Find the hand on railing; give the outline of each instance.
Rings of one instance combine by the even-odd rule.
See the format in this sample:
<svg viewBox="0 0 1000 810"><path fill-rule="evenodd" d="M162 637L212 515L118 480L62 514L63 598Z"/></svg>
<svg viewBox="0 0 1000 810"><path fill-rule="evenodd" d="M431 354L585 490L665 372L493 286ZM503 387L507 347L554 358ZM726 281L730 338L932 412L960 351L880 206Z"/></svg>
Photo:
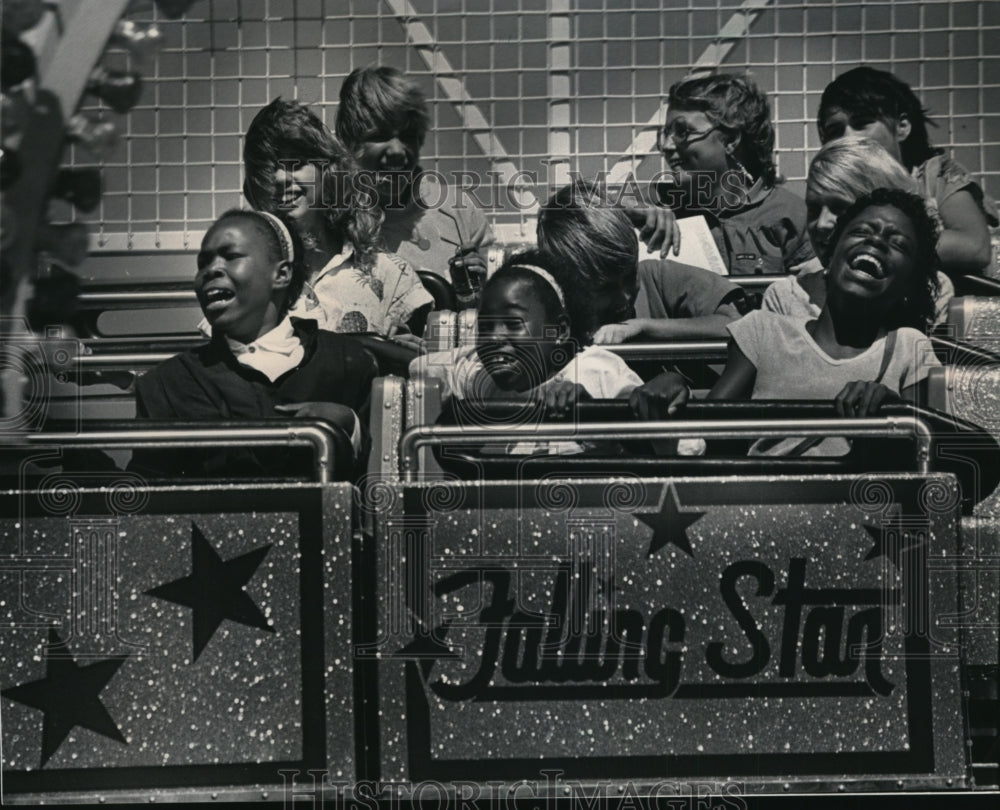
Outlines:
<svg viewBox="0 0 1000 810"><path fill-rule="evenodd" d="M690 399L691 391L683 377L675 372L664 372L646 384L635 389L629 397L629 405L633 413L641 420L649 420L662 419L676 414Z"/></svg>
<svg viewBox="0 0 1000 810"><path fill-rule="evenodd" d="M843 417L863 417L877 415L884 403L901 401L899 396L885 385L871 381L855 381L847 384L835 398L834 403L837 414Z"/></svg>

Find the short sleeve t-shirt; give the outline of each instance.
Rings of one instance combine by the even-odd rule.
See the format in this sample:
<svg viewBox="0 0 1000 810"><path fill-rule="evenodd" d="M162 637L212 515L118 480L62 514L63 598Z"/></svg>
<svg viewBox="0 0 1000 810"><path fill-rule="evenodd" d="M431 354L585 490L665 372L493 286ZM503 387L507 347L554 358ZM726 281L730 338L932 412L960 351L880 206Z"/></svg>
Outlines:
<svg viewBox="0 0 1000 810"><path fill-rule="evenodd" d="M989 227L994 228L1000 225L1000 220L995 202L986 196L980 186L962 164L944 155L935 155L912 169L911 175L918 185L919 192L934 203L939 208L952 196L961 191L967 191L973 198L981 210ZM998 274L997 260L991 257L990 263L984 270L985 275L996 278Z"/></svg>
<svg viewBox="0 0 1000 810"><path fill-rule="evenodd" d="M878 339L866 350L855 357L840 359L831 358L818 345L805 328L810 319L787 316L765 311L755 311L728 326L734 341L757 370L752 399L778 399L833 400L848 383L856 381L879 381L897 394L927 377L929 367L939 364L929 340L919 331L906 327L897 330L891 356L883 369L889 336ZM844 438L833 436L821 440L798 437L760 439L751 449L750 455L792 455L837 456L847 453L851 445Z"/></svg>
<svg viewBox="0 0 1000 810"><path fill-rule="evenodd" d="M410 367L410 378L431 377L442 381L442 399L454 396L459 399L471 398L484 399L515 398L528 395L532 392L520 395L499 389L483 366L475 347L460 347L452 350L431 353L414 359ZM580 385L593 399L612 399L627 396L635 388L642 385L642 379L617 355L599 346L589 346L579 353L561 370L538 388L543 388L554 381L569 380Z"/></svg>
<svg viewBox="0 0 1000 810"><path fill-rule="evenodd" d="M837 359L829 357L818 345L806 329L807 320L763 311L755 311L728 326L734 341L757 370L752 399L834 399L848 383L856 381L874 381L878 379L887 345L887 337L879 338L866 350L853 358ZM927 337L915 329L905 327L898 329L892 355L880 381L897 394L926 378L929 368L940 364Z"/></svg>
<svg viewBox="0 0 1000 810"><path fill-rule="evenodd" d="M662 184L658 188L659 201L672 207L678 217L704 215L730 275L783 274L816 256L807 235L807 212L804 200L781 186L767 187L759 179L748 191L741 205L715 212L683 204L683 200L677 199L676 188Z"/></svg>
<svg viewBox="0 0 1000 810"><path fill-rule="evenodd" d="M919 191L922 195L934 201L938 207L957 192L965 190L971 194L982 210L989 226L996 228L1000 221L995 203L984 195L983 190L968 171L959 163L944 155L935 155L912 169L911 175L918 185Z"/></svg>
<svg viewBox="0 0 1000 810"><path fill-rule="evenodd" d="M744 297L741 288L724 277L705 269L669 260L645 260L638 264L639 293L635 303L636 315L641 318L669 319L699 317L715 314L722 306Z"/></svg>
<svg viewBox="0 0 1000 810"><path fill-rule="evenodd" d="M526 398L556 381L567 380L577 383L594 399L613 399L627 396L644 381L618 356L598 346L590 346L579 353L560 371L536 389L520 394L499 389L483 366L474 347L463 347L447 351L432 353L411 361L410 378L430 377L442 380L442 399L452 396L458 399L486 400L512 398ZM545 442L522 441L506 445L501 451L509 455L531 455L535 454L562 455L578 454L594 444L571 441Z"/></svg>
<svg viewBox="0 0 1000 810"><path fill-rule="evenodd" d="M397 255L415 268L434 272L450 280L449 261L461 247L473 246L486 259L486 250L494 241L494 236L483 212L476 203L474 195L441 182L443 176L434 172L418 173L417 196L403 208L396 210L387 210L381 229L381 240L386 250Z"/></svg>

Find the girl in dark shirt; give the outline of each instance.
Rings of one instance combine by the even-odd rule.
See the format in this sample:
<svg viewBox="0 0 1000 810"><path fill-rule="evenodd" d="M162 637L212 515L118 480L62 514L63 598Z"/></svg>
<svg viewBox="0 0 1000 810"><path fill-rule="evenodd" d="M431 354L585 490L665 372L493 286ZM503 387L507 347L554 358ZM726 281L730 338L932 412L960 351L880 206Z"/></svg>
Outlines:
<svg viewBox="0 0 1000 810"><path fill-rule="evenodd" d="M198 420L263 419L290 415L326 419L351 436L356 457L363 444L358 413L366 413L371 383L376 371L374 361L354 340L319 329L314 321L289 318L287 313L302 287L304 270L298 238L276 215L235 210L224 213L208 231L199 252L194 287L201 307L212 328L212 341L167 360L139 379L136 387L137 413L142 418ZM206 452L190 450L166 458L138 454L133 466L149 472L246 475L279 473L288 462L288 454L244 451Z"/></svg>

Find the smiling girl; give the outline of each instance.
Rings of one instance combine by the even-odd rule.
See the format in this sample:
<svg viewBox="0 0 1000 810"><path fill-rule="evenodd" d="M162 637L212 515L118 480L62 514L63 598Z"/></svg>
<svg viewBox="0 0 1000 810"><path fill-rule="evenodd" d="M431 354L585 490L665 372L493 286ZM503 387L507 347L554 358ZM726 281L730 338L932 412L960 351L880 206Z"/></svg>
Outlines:
<svg viewBox="0 0 1000 810"><path fill-rule="evenodd" d="M893 188L916 193L917 186L904 169L878 142L867 138L845 137L826 143L810 163L806 189L809 237L819 259L801 267L796 275L780 279L771 284L763 295L762 308L785 314L816 317L822 308L826 295L826 280L822 263L828 261L833 248L831 238L836 228L837 219L856 199L879 188ZM934 323L943 323L947 318L948 304L954 296L954 287L948 276L938 270Z"/></svg>
<svg viewBox="0 0 1000 810"><path fill-rule="evenodd" d="M461 295L471 283L477 290L486 277L487 249L495 239L473 193L461 193L452 185L440 182L442 174L422 172L419 156L430 124L425 96L415 81L390 66L366 66L353 70L341 87L335 127L338 137L350 149L377 195L377 204L385 215L380 234L383 246L414 266L452 279Z"/></svg>
<svg viewBox="0 0 1000 810"><path fill-rule="evenodd" d="M485 285L478 313L477 346L430 354L415 361L410 376L428 375L443 380L444 395L461 399L532 398L542 400L553 414L566 412L575 400L583 398L613 398L625 396L642 381L617 355L599 346L588 346L579 351L572 319L579 314L556 278L566 275L557 259L540 251L526 251L507 260Z"/></svg>
<svg viewBox="0 0 1000 810"><path fill-rule="evenodd" d="M434 353L416 359L411 366L411 378L428 377L442 381L442 399L466 400L473 403L499 399L521 399L543 403L546 416L564 417L578 400L624 398L643 381L619 356L602 347L591 345L579 351L572 320L578 313L557 279L567 275L559 260L541 251L526 251L508 259L485 284L478 309L476 346ZM515 455L542 454L576 454L584 451L586 445L570 442L519 442L507 446L504 452Z"/></svg>
<svg viewBox="0 0 1000 810"><path fill-rule="evenodd" d="M834 245L827 272L827 298L816 320L799 319L758 311L729 326L733 340L725 372L709 394L709 398L798 399L836 399L843 416L870 414L886 399L897 394L914 402L917 398L917 387L926 377L928 364L938 364L923 330L932 314L937 261L933 246L936 230L920 197L902 191L881 189L861 198L841 216L831 240Z"/></svg>

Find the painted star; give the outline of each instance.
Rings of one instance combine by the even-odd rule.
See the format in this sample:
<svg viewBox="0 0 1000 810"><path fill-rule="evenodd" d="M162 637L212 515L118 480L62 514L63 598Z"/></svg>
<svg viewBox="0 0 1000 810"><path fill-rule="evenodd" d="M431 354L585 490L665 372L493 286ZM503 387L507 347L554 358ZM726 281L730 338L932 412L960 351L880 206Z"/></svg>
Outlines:
<svg viewBox="0 0 1000 810"><path fill-rule="evenodd" d="M420 662L425 680L429 675L430 671L436 659L461 659L460 655L450 649L445 639L451 624L450 618L439 626L432 629L430 633L421 633L395 653L394 657L414 659Z"/></svg>
<svg viewBox="0 0 1000 810"><path fill-rule="evenodd" d="M651 513L635 514L636 518L654 530L647 554L649 558L661 549L671 543L692 557L694 556L686 530L705 515L705 511L687 509L683 511L674 485L667 485L663 500L662 506L658 512Z"/></svg>
<svg viewBox="0 0 1000 810"><path fill-rule="evenodd" d="M49 628L49 645L45 649L45 678L3 690L2 696L44 712L41 763L43 767L64 741L74 727L78 726L114 740L127 744L117 725L100 699L100 694L128 656L118 656L80 666L69 654L54 628Z"/></svg>
<svg viewBox="0 0 1000 810"><path fill-rule="evenodd" d="M244 587L254 575L270 548L269 544L224 562L197 526L192 522L192 574L146 591L146 594L192 608L193 648L195 661L223 621L227 619L272 633L277 632L268 624L265 616L246 591Z"/></svg>
<svg viewBox="0 0 1000 810"><path fill-rule="evenodd" d="M895 564L896 568L902 570L901 558L904 552L919 547L924 542L915 531L907 530L897 519L891 523L880 526L863 526L874 541L874 545L865 557L865 562L883 556L888 558Z"/></svg>

